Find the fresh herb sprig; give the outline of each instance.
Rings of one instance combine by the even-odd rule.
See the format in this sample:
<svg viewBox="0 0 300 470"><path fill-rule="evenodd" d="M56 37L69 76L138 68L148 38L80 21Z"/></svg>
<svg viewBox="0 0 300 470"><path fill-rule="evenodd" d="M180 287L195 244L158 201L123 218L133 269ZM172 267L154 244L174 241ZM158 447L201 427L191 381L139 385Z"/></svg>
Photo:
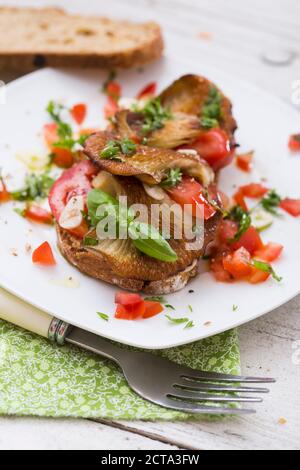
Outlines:
<svg viewBox="0 0 300 470"><path fill-rule="evenodd" d="M282 200L281 196L274 190L271 190L265 197L261 199L260 204L264 209L265 210L273 215L277 216L278 215L278 211L277 210Z"/></svg>
<svg viewBox="0 0 300 470"><path fill-rule="evenodd" d="M202 126L207 129L210 129L219 126L219 121L221 118L221 104L222 98L220 92L214 86L210 90L207 101L205 103L202 109L200 121Z"/></svg>
<svg viewBox="0 0 300 470"><path fill-rule="evenodd" d="M252 262L253 266L259 270L270 274L276 281L280 282L282 281L282 277L278 276L271 265L269 263L255 259L253 259Z"/></svg>
<svg viewBox="0 0 300 470"><path fill-rule="evenodd" d="M107 159L121 161L120 154L126 155L128 157L133 156L137 149L136 144L131 140L127 138L120 141L116 140L110 140L105 147L100 153L100 157L103 159Z"/></svg>
<svg viewBox="0 0 300 470"><path fill-rule="evenodd" d="M109 321L109 316L107 314L100 312L96 312L99 318L100 318L105 321Z"/></svg>
<svg viewBox="0 0 300 470"><path fill-rule="evenodd" d="M234 237L229 241L234 242L239 241L243 234L247 231L251 224L251 217L249 213L245 211L239 206L235 206L230 212L228 216L228 218L234 221L238 222L238 230Z"/></svg>
<svg viewBox="0 0 300 470"><path fill-rule="evenodd" d="M76 144L83 145L88 137L88 135L81 135L78 139L74 139L72 127L67 123L62 120L61 115L62 111L66 110L69 111L65 106L52 100L48 104L46 110L52 119L57 125L58 141L52 144L53 147L64 148L71 150Z"/></svg>
<svg viewBox="0 0 300 470"><path fill-rule="evenodd" d="M160 233L156 228L151 225L137 221L131 212L124 207L114 198L100 189L95 189L89 192L87 201L88 212L91 223L94 227L107 216L112 215L119 233L122 229L126 230L134 245L138 250L147 255L158 260L168 262L173 262L177 260L177 255L165 238Z"/></svg>
<svg viewBox="0 0 300 470"><path fill-rule="evenodd" d="M161 187L165 188L169 188L176 187L182 180L182 173L180 169L178 168L171 168L169 171L169 173L166 179L163 180L160 184Z"/></svg>
<svg viewBox="0 0 300 470"><path fill-rule="evenodd" d="M172 114L169 110L162 106L160 98L153 98L147 102L145 106L141 109L137 108L136 111L143 115L143 123L141 131L144 136L148 135L152 132L156 130L160 129L164 127L164 122L173 118Z"/></svg>
<svg viewBox="0 0 300 470"><path fill-rule="evenodd" d="M24 187L19 190L15 191L11 194L13 199L19 201L33 201L37 199L43 199L47 197L52 186L55 180L50 176L48 172L46 172L40 175L32 174L27 175L25 179L25 183Z"/></svg>

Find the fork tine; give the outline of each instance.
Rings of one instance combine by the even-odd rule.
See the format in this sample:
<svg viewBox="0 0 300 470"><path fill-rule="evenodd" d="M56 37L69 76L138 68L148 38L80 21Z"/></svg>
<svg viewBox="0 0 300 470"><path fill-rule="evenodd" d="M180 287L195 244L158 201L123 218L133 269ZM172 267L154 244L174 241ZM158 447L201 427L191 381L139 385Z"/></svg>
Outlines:
<svg viewBox="0 0 300 470"><path fill-rule="evenodd" d="M211 380L225 382L253 383L275 383L276 381L275 379L271 378L255 377L239 376L208 372L195 370L195 369L183 367L180 372L180 376L192 380L199 380L197 381L206 380Z"/></svg>
<svg viewBox="0 0 300 470"><path fill-rule="evenodd" d="M199 414L222 415L247 415L256 413L256 411L251 409L236 408L224 407L218 407L189 403L175 399L173 399L170 397L165 397L163 401L162 400L162 405L175 410L184 412L192 414Z"/></svg>
<svg viewBox="0 0 300 470"><path fill-rule="evenodd" d="M194 392L199 391L213 391L224 392L229 391L227 392L250 393L269 393L269 390L265 388L255 387L243 387L227 385L218 384L202 383L183 379L175 383L174 386L182 391L182 388L187 389Z"/></svg>
<svg viewBox="0 0 300 470"><path fill-rule="evenodd" d="M223 402L228 402L235 403L233 402L256 403L260 403L263 401L262 398L252 397L243 397L236 395L214 395L207 393L197 393L185 390L175 390L168 396L184 400L185 399L194 401Z"/></svg>

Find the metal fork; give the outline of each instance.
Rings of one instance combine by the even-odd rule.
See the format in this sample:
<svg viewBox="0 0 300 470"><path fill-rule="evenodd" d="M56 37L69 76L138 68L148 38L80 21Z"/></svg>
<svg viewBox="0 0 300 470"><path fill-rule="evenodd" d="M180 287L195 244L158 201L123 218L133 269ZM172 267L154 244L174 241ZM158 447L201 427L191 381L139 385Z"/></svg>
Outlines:
<svg viewBox="0 0 300 470"><path fill-rule="evenodd" d="M99 336L74 327L71 331L65 331L63 338L65 342L75 345L115 361L121 368L130 387L139 395L145 399L158 405L183 412L197 414L212 414L241 415L255 413L255 410L236 407L231 407L236 403L257 403L262 402L262 398L245 396L242 394L247 393L265 394L269 392L267 388L262 388L238 385L242 383L251 384L274 383L275 379L267 378L241 377L214 373L204 372L180 365L150 353L130 351L121 348Z"/></svg>

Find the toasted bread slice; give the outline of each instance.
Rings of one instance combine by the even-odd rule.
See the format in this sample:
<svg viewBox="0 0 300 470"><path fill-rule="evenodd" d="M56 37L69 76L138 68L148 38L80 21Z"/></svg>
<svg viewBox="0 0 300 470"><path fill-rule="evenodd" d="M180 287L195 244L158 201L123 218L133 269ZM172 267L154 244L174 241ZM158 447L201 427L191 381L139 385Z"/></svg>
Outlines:
<svg viewBox="0 0 300 470"><path fill-rule="evenodd" d="M133 291L142 291L156 293L168 293L180 290L197 271L197 261L206 251L207 246L214 241L221 216L217 214L205 223L203 246L197 250L190 250L187 242L184 238L178 239L171 239L169 243L178 256L177 262L167 262L159 261L144 254L137 250L130 239L121 240L117 239L112 239L99 240L97 247L83 246L82 242L68 232L57 226L58 244L61 251L68 261L81 271L88 275ZM111 193L114 197L127 195L129 207L136 203L143 204L150 209L151 205L156 202L144 191L142 183L135 178L108 176L105 189ZM174 227L170 230L172 235ZM168 203L167 198L164 204Z"/></svg>
<svg viewBox="0 0 300 470"><path fill-rule="evenodd" d="M16 8L2 7L0 11L0 67L7 67L29 71L41 66L88 67L100 67L104 68L121 67L125 68L143 65L160 57L163 50L163 41L160 27L155 23L150 22L139 24L123 21L112 20L107 18L93 16L71 15L58 8L33 9L29 8Z"/></svg>

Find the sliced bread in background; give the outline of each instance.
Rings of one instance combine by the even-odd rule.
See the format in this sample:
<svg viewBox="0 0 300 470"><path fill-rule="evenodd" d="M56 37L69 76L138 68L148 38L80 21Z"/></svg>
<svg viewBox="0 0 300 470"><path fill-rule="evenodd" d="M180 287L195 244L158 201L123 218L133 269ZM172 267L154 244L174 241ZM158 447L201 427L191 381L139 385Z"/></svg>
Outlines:
<svg viewBox="0 0 300 470"><path fill-rule="evenodd" d="M43 66L64 67L78 67L83 68L94 67L109 68L116 67L127 68L142 65L161 57L163 49L163 41L160 27L156 23L150 22L139 24L126 21L119 21L101 17L91 17L80 15L71 15L60 9L54 8L37 9L25 8L14 8L2 7L0 11L0 70L10 69L26 72Z"/></svg>

